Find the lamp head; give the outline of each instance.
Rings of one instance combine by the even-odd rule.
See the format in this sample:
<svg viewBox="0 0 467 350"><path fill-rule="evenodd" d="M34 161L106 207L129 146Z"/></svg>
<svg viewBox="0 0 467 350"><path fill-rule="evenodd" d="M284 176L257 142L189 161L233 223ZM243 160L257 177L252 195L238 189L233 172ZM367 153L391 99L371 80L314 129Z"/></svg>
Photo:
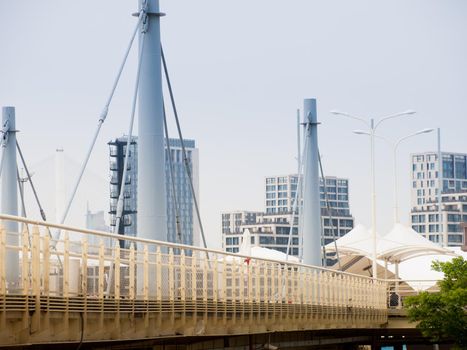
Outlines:
<svg viewBox="0 0 467 350"><path fill-rule="evenodd" d="M370 133L362 130L353 130L353 133L359 135L366 135L370 136Z"/></svg>
<svg viewBox="0 0 467 350"><path fill-rule="evenodd" d="M341 115L342 116L349 116L349 114L345 112L335 110L331 110L330 113L337 116Z"/></svg>
<svg viewBox="0 0 467 350"><path fill-rule="evenodd" d="M421 134L433 132L435 129L433 128L428 128L426 129L421 130L416 134Z"/></svg>
<svg viewBox="0 0 467 350"><path fill-rule="evenodd" d="M400 114L411 115L412 115L416 113L416 111L412 110L408 110Z"/></svg>

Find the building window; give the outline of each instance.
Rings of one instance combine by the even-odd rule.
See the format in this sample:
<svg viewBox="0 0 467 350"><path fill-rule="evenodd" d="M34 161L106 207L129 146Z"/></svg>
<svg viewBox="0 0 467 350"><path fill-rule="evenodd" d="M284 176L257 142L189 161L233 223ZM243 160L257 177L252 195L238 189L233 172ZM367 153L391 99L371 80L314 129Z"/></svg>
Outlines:
<svg viewBox="0 0 467 350"><path fill-rule="evenodd" d="M459 214L448 214L447 217L448 221L451 222L460 222L461 220L461 215Z"/></svg>
<svg viewBox="0 0 467 350"><path fill-rule="evenodd" d="M461 229L459 224L448 224L448 232L461 232Z"/></svg>
<svg viewBox="0 0 467 350"><path fill-rule="evenodd" d="M448 242L453 243L462 243L462 235L448 235Z"/></svg>

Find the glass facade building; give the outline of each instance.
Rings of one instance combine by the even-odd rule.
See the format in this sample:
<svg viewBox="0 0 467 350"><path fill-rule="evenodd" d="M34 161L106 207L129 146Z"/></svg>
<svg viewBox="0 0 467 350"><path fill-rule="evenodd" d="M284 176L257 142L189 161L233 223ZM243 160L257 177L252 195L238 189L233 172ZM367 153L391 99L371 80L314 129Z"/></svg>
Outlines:
<svg viewBox="0 0 467 350"><path fill-rule="evenodd" d="M297 215L293 215L294 203L298 186L298 175L291 175L266 177L264 185L265 193L264 201L265 207L265 212L242 211L223 213L222 218L223 249L229 252L238 252L244 229L249 228L251 235L252 244L285 252L287 251L288 238L291 228L292 217L294 221L292 228L292 239L289 254L299 256L298 219ZM321 212L322 228L326 244L344 235L354 227L354 221L349 208L349 183L348 179L333 177L326 177L325 181L320 179ZM330 208L327 208L325 197L325 184ZM297 205L301 207L301 200Z"/></svg>
<svg viewBox="0 0 467 350"><path fill-rule="evenodd" d="M442 169L440 175L438 157L436 152L412 154L411 159L412 164L411 175L411 223L413 229L434 242L441 242L443 237L447 232L448 246L459 246L463 244L462 224L467 222L467 154L442 152ZM442 203L440 216L438 210L438 191L441 191Z"/></svg>
<svg viewBox="0 0 467 350"><path fill-rule="evenodd" d="M165 157L166 189L168 241L192 245L199 245L199 226L194 217L193 198L188 177L186 175L180 139L169 139L171 151L170 156L166 147ZM126 136L109 141L110 171L110 221L113 231L124 235L137 236L137 199L138 165L137 137L133 137L131 141L124 195L124 208L120 227L116 229L116 217L117 203L121 187L127 140ZM184 140L188 161L192 174L195 193L198 199L198 172L198 151L194 140ZM179 211L180 235L177 235L176 212L174 194L178 203ZM169 156L171 157L174 170L174 178L171 177L169 162ZM172 180L175 187L175 195L172 189Z"/></svg>

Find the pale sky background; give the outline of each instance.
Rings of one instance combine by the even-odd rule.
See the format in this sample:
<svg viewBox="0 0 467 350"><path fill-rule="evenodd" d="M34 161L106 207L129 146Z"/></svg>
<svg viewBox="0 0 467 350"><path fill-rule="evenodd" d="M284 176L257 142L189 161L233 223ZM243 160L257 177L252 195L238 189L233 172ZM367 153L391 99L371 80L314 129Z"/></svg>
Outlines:
<svg viewBox="0 0 467 350"><path fill-rule="evenodd" d="M389 121L381 126L380 133L393 140L423 128L441 127L443 151L467 152L467 2L463 0L323 1L227 0L161 0L161 9L168 14L162 21L162 35L185 138L195 138L200 151L200 198L202 214L210 247L221 247L220 212L238 209L263 210L264 176L294 173L296 168L296 108L302 108L304 98L316 97L318 101L319 139L326 174L350 178L350 209L357 222L370 226L369 164L369 139L350 132L365 127L356 121L332 117L328 111L336 109L363 116L382 116L410 109L418 111L414 117ZM57 147L64 147L67 157L67 184L70 189L90 141L135 21L130 15L136 8L136 0L18 1L0 0L0 105L16 105L18 136L27 160L35 172L37 186L50 218L54 218L53 154ZM108 141L127 131L136 62L133 52L90 162L87 175L72 210L69 223L83 226L86 198L93 210L108 209ZM377 192L378 230L385 234L392 226L392 167L391 150L385 143L377 142ZM436 149L435 133L408 140L400 147L398 159L400 219L407 224L410 202L409 153ZM29 204L28 210L37 218L37 210Z"/></svg>

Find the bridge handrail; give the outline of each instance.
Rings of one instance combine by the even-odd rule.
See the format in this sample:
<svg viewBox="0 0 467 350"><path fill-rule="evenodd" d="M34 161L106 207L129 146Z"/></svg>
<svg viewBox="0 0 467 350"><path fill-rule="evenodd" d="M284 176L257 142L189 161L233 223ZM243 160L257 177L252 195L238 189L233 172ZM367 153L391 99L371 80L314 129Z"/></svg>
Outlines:
<svg viewBox="0 0 467 350"><path fill-rule="evenodd" d="M94 230L59 224L32 219L6 214L0 214L0 220L15 221L28 224L57 229L65 231L70 231L115 239L116 240L120 240L157 245L161 245L175 249L195 250L211 253L248 259L254 258L256 260L284 264L289 266L306 267L328 272L333 273L356 277L369 280L376 280L375 278L368 276L361 275L348 272L331 269L319 266L309 265L298 262L269 259L258 257L254 257L238 253L231 253L219 250L164 241L154 240L131 236L124 236L103 231ZM378 278L377 281L385 282L385 280Z"/></svg>
<svg viewBox="0 0 467 350"><path fill-rule="evenodd" d="M310 314L325 313L329 315L345 313L353 317L384 321L387 315L387 283L378 279L295 262L261 258L180 244L115 234L34 220L0 213L0 299L12 297L10 308L24 311L29 307L27 303L18 308L16 301L34 297L36 309L52 307L59 311L68 309L70 297L76 310L112 310L116 308L128 312L174 312L180 308L188 312L195 312L199 307L209 314L221 306L224 315L239 315L253 312L258 315L267 310L278 317L285 312ZM51 237L51 230L60 230L64 233L60 239ZM108 304L108 300L114 300L117 304Z"/></svg>

